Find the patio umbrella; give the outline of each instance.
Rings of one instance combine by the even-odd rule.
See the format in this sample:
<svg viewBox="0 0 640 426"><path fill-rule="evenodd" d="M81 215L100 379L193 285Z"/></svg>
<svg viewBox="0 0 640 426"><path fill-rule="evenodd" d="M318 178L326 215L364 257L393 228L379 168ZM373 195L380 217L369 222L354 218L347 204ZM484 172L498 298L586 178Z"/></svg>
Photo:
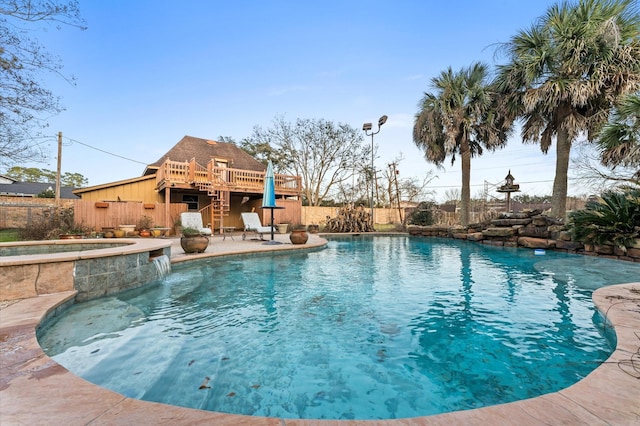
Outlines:
<svg viewBox="0 0 640 426"><path fill-rule="evenodd" d="M275 194L275 181L272 164L271 160L269 160L267 168L264 179L263 201L262 204L263 209L266 208L271 210L271 241L264 244L279 244L279 242L274 241L274 209L281 208L276 205Z"/></svg>

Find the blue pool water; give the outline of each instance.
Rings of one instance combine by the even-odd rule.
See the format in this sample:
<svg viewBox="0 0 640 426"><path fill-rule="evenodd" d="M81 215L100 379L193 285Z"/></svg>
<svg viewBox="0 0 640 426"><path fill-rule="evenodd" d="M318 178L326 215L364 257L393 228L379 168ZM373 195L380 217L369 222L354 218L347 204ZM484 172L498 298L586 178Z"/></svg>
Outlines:
<svg viewBox="0 0 640 426"><path fill-rule="evenodd" d="M347 237L331 239L326 249L311 252L198 260L177 266L167 278L142 288L71 307L61 318L45 326L39 335L40 344L55 360L79 376L130 397L214 411L285 418L352 419L383 419L412 417L480 407L533 397L562 389L583 378L609 356L616 341L591 302L592 291L601 286L638 280L640 265L597 258L548 252L542 257L530 250L489 247L462 241L400 237Z"/></svg>

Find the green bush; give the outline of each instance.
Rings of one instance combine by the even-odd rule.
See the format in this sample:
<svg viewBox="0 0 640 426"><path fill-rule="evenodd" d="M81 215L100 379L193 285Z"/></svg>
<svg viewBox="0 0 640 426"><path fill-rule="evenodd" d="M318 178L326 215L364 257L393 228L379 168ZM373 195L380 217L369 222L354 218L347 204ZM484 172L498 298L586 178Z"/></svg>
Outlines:
<svg viewBox="0 0 640 426"><path fill-rule="evenodd" d="M407 223L411 225L426 226L433 225L435 221L433 211L435 204L431 202L421 202L412 213L411 212L407 219Z"/></svg>
<svg viewBox="0 0 640 426"><path fill-rule="evenodd" d="M573 239L582 243L598 245L611 244L622 248L630 246L635 238L640 238L640 189L633 189L621 192L608 191L602 194L600 201L591 202L587 204L584 210L580 210L570 213L568 227Z"/></svg>

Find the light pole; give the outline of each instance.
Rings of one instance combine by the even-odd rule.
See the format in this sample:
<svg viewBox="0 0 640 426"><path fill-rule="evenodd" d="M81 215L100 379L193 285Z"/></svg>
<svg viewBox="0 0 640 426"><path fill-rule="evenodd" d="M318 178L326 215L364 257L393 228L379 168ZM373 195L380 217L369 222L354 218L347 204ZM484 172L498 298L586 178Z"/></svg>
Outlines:
<svg viewBox="0 0 640 426"><path fill-rule="evenodd" d="M378 130L374 132L372 130L372 123L364 123L362 129L367 136L371 136L371 179L371 196L370 200L371 218L371 224L372 230L374 223L374 181L375 177L374 164L374 135L380 132L381 126L386 122L388 117L384 115L379 118L378 123Z"/></svg>

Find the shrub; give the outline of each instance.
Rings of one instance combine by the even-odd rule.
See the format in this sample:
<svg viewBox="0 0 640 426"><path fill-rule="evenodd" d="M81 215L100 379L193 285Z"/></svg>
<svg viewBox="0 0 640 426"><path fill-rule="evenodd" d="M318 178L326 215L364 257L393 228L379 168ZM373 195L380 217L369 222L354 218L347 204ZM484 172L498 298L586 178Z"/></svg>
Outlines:
<svg viewBox="0 0 640 426"><path fill-rule="evenodd" d="M632 189L622 192L608 191L602 194L600 201L589 202L584 209L570 213L568 227L573 239L582 243L599 245L610 244L623 248L631 245L635 239L640 237L640 189Z"/></svg>
<svg viewBox="0 0 640 426"><path fill-rule="evenodd" d="M407 223L411 225L426 226L433 225L435 221L433 212L434 204L433 202L421 202L416 208L407 218Z"/></svg>
<svg viewBox="0 0 640 426"><path fill-rule="evenodd" d="M201 233L200 230L195 228L190 227L186 227L182 229L182 235L186 237L194 236L198 236L202 234Z"/></svg>
<svg viewBox="0 0 640 426"><path fill-rule="evenodd" d="M42 217L38 220L33 221L28 227L19 230L19 236L21 240L41 240L54 239L58 238L60 234L84 234L92 230L91 228L80 224L76 224L74 218L74 212L73 208L62 208L55 209L49 214Z"/></svg>

